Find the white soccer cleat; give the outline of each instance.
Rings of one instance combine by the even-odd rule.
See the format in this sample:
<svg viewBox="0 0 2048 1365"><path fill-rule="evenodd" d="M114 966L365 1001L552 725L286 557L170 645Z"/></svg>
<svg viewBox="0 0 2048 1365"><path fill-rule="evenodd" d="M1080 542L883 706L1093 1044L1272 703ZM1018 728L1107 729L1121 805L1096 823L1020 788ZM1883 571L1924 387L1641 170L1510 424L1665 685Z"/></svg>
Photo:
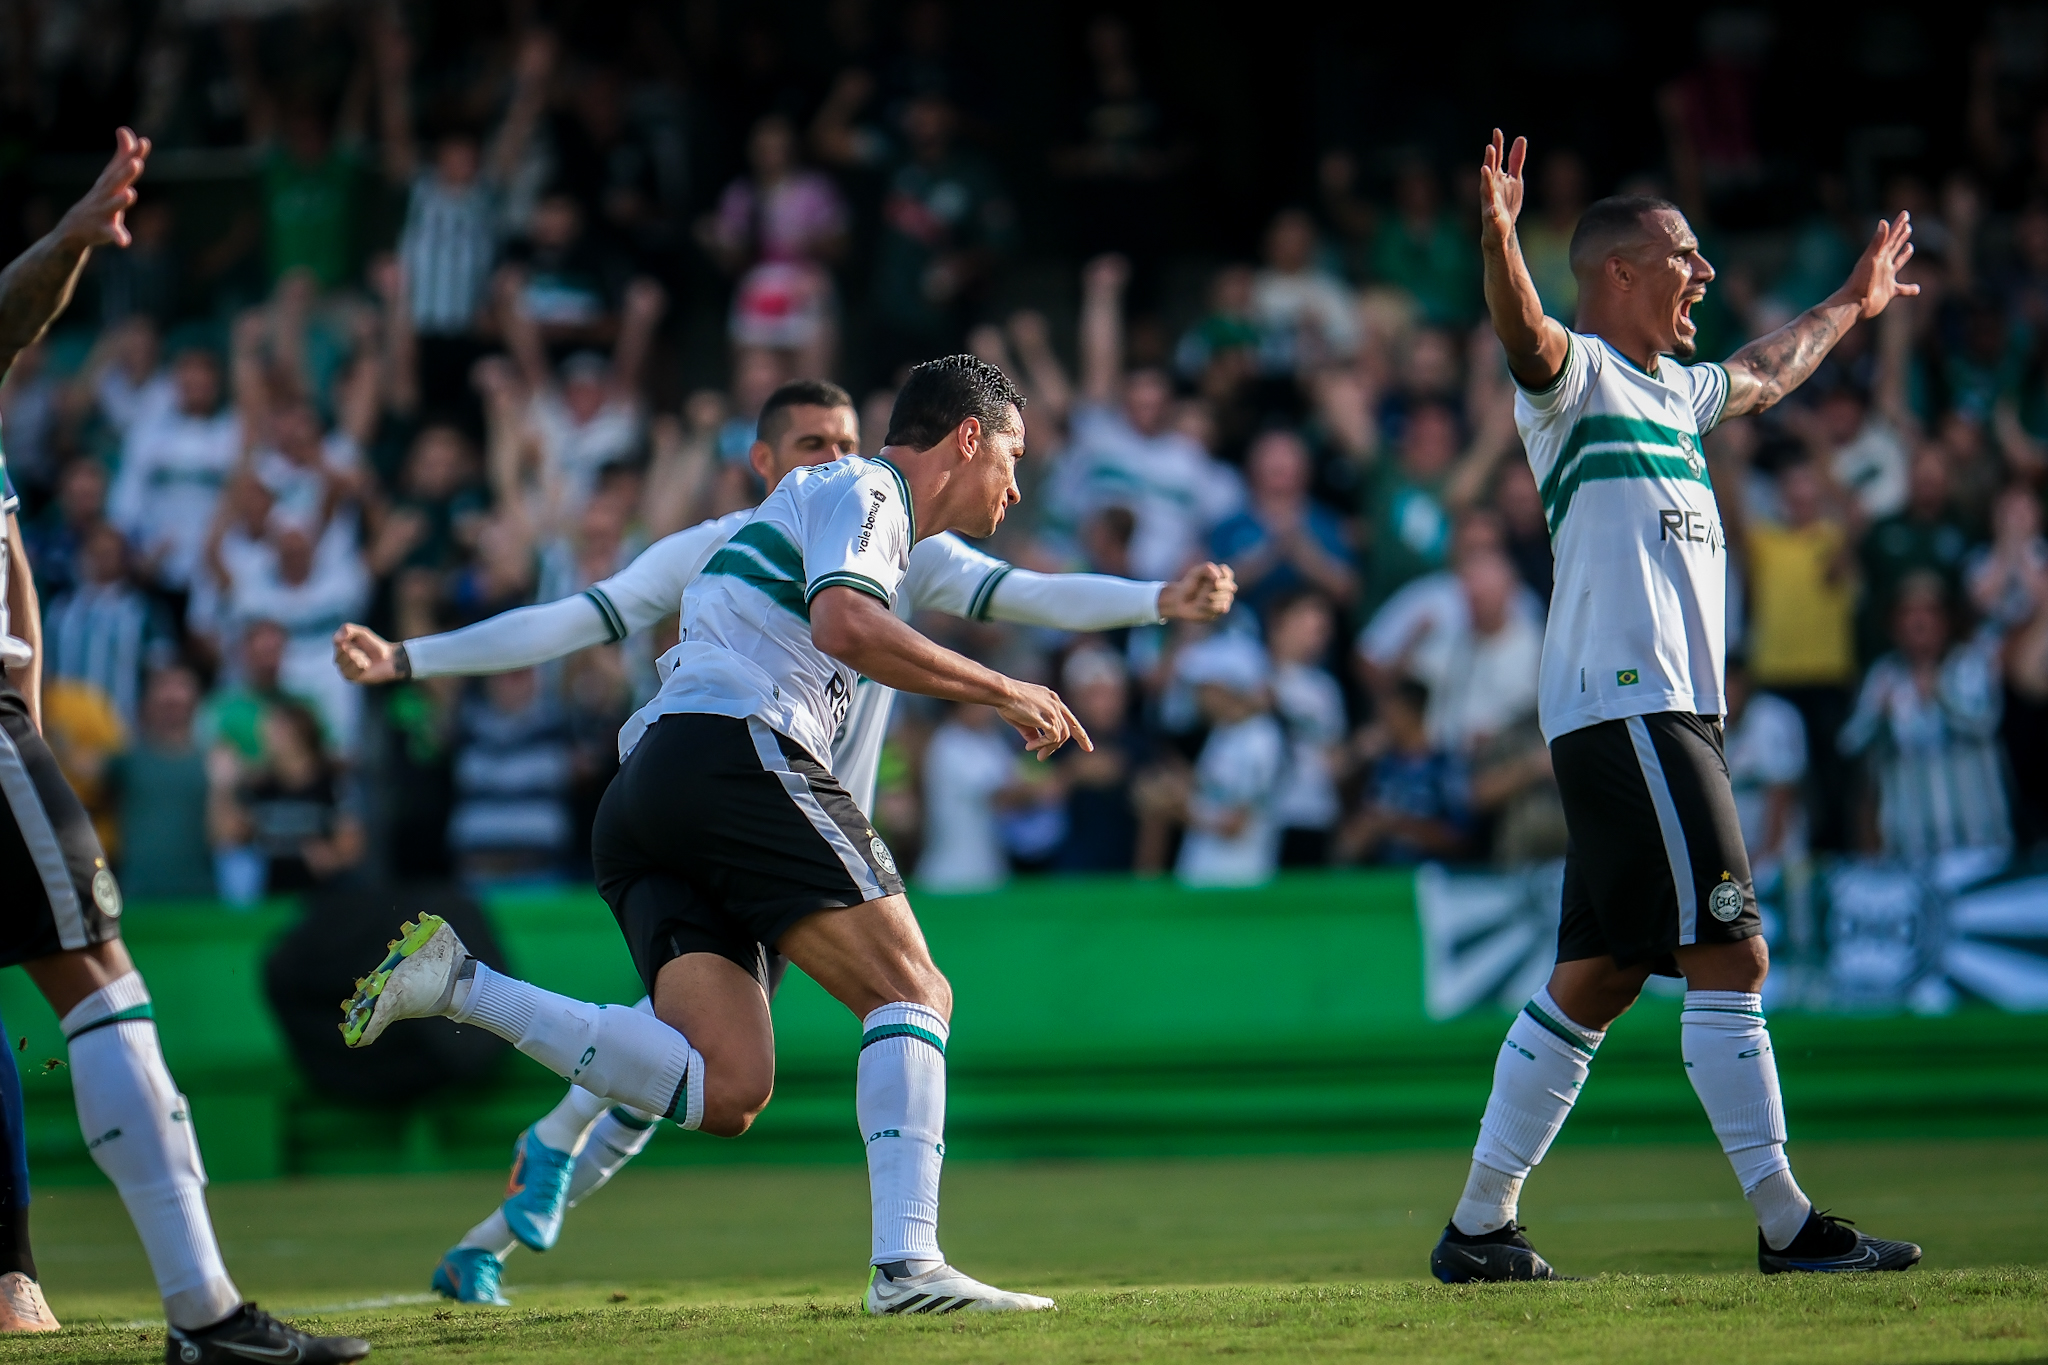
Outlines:
<svg viewBox="0 0 2048 1365"><path fill-rule="evenodd" d="M49 1308L38 1283L21 1272L15 1271L0 1275L0 1333L30 1333L53 1332L60 1330L60 1325Z"/></svg>
<svg viewBox="0 0 2048 1365"><path fill-rule="evenodd" d="M933 1270L901 1279L890 1278L879 1266L873 1268L863 1307L869 1315L952 1313L958 1311L983 1312L1030 1312L1056 1309L1056 1304L1051 1298L999 1290L971 1278L945 1263Z"/></svg>
<svg viewBox="0 0 2048 1365"><path fill-rule="evenodd" d="M356 993L341 1005L346 1017L339 1027L349 1048L372 1044L391 1023L402 1019L432 1017L447 1012L461 967L468 955L455 931L440 917L424 913L417 924L405 923L400 938L391 942L386 958L370 974L358 981Z"/></svg>

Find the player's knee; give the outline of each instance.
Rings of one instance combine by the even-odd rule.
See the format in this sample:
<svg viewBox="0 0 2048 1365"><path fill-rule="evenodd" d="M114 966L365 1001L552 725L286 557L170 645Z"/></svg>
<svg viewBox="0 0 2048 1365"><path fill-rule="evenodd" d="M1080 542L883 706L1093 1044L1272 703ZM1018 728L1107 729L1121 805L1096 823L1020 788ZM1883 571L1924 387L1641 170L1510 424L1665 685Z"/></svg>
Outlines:
<svg viewBox="0 0 2048 1365"><path fill-rule="evenodd" d="M699 1131L722 1137L736 1137L746 1132L771 1099L773 1081L772 1060L764 1066L757 1062L724 1065L707 1064L705 1080L704 1114Z"/></svg>
<svg viewBox="0 0 2048 1365"><path fill-rule="evenodd" d="M949 1022L953 1003L953 994L949 981L937 967L926 960L915 973L916 993L909 997L912 1002L924 1005L931 1009Z"/></svg>

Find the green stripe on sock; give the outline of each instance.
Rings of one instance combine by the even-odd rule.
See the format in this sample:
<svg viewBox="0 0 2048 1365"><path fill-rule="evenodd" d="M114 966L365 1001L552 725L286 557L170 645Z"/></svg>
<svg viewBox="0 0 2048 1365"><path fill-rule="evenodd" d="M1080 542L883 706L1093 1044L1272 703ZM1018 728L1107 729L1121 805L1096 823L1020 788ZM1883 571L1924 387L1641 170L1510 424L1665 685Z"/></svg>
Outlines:
<svg viewBox="0 0 2048 1365"><path fill-rule="evenodd" d="M892 1024L878 1027L867 1031L862 1038L861 1050L882 1040L895 1037L914 1037L931 1045L943 1056L946 1050L945 1041L929 1030L910 1024Z"/></svg>
<svg viewBox="0 0 2048 1365"><path fill-rule="evenodd" d="M154 1022L153 1003L146 1002L130 1007L86 1024L66 1036L67 1043L95 1030L126 1022L141 1020Z"/></svg>
<svg viewBox="0 0 2048 1365"><path fill-rule="evenodd" d="M620 1107L614 1107L609 1112L611 1117L618 1123L635 1131L645 1131L654 1126L654 1120L643 1120L636 1115Z"/></svg>
<svg viewBox="0 0 2048 1365"><path fill-rule="evenodd" d="M1524 1011L1532 1020L1574 1049L1590 1057L1594 1054L1598 1045L1589 1045L1582 1036L1541 1010L1532 1001L1525 1005Z"/></svg>
<svg viewBox="0 0 2048 1365"><path fill-rule="evenodd" d="M1682 1007L1682 1012L1715 1012L1732 1014L1761 1021L1765 1020L1765 1015L1761 1012L1736 1009L1725 1007L1701 1005L1686 1005Z"/></svg>

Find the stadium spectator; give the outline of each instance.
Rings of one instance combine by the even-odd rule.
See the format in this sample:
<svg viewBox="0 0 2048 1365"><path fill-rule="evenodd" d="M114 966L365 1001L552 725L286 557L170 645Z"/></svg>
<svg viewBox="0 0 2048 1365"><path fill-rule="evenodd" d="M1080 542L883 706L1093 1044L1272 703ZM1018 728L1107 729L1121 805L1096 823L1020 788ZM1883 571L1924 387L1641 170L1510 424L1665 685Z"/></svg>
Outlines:
<svg viewBox="0 0 2048 1365"><path fill-rule="evenodd" d="M935 891L960 892L994 889L1008 879L1009 869L998 827L998 802L1016 783L1018 752L988 707L954 706L932 735L924 756L924 837L917 873L920 884Z"/></svg>
<svg viewBox="0 0 2048 1365"><path fill-rule="evenodd" d="M757 122L748 140L750 174L728 184L713 214L700 223L699 239L727 271L740 275L734 291L729 328L734 347L788 351L794 355L797 374L828 375L836 369L837 302L829 267L845 251L847 228L845 209L829 177L798 166L796 132L789 119L777 113Z"/></svg>
<svg viewBox="0 0 2048 1365"><path fill-rule="evenodd" d="M1281 867L1320 867L1329 863L1333 833L1342 812L1338 783L1342 776L1342 748L1348 727L1342 689L1325 667L1336 629L1336 612L1329 600L1309 588L1272 601L1266 614L1266 639L1273 666L1273 708L1287 739L1287 758L1273 812L1281 827L1279 858Z"/></svg>
<svg viewBox="0 0 2048 1365"><path fill-rule="evenodd" d="M219 358L205 348L187 347L176 354L170 364L176 404L142 411L126 429L118 474L108 499L108 515L128 539L138 559L139 576L175 594L189 593L223 485L242 453L244 436L239 415L223 404L223 382Z"/></svg>
<svg viewBox="0 0 2048 1365"><path fill-rule="evenodd" d="M1755 883L1768 894L1788 867L1800 864L1807 854L1808 802L1805 790L1809 753L1807 724L1795 706L1767 691L1759 691L1744 660L1735 657L1727 662L1724 752Z"/></svg>
<svg viewBox="0 0 2048 1365"><path fill-rule="evenodd" d="M212 898L216 889L206 821L208 782L205 753L195 738L195 722L201 695L198 678L183 665L170 665L151 672L144 690L139 728L134 742L110 761L107 777L109 792L117 811L121 837L120 884L128 901Z"/></svg>
<svg viewBox="0 0 2048 1365"><path fill-rule="evenodd" d="M2016 483L2002 494L1996 509L1994 541L1975 556L1967 577L1971 603L1978 613L2004 633L2001 735L2013 784L2015 834L2021 847L2034 848L2048 841L2048 543L2041 534L2042 516L2039 499L2029 487Z"/></svg>
<svg viewBox="0 0 2048 1365"><path fill-rule="evenodd" d="M1272 712L1272 671L1264 650L1242 635L1224 634L1211 637L1183 653L1175 666L1178 678L1195 692L1202 719L1209 727L1185 802L1186 831L1175 867L1176 879L1190 886L1251 886L1270 880L1279 865L1281 830L1278 801L1289 750L1285 733Z"/></svg>
<svg viewBox="0 0 2048 1365"><path fill-rule="evenodd" d="M1421 160L1409 159L1396 174L1393 213L1382 219L1371 254L1372 274L1375 282L1402 290L1415 301L1424 320L1433 325L1464 326L1476 313L1478 272L1475 240L1443 203L1439 178L1433 169Z"/></svg>
<svg viewBox="0 0 2048 1365"><path fill-rule="evenodd" d="M1319 267L1316 258L1317 244L1313 219L1301 209L1288 209L1276 216L1266 232L1264 264L1251 281L1250 309L1265 342L1268 367L1280 370L1311 369L1321 364L1349 358L1358 348L1360 333L1354 300L1342 281Z"/></svg>
<svg viewBox="0 0 2048 1365"><path fill-rule="evenodd" d="M1092 753L1069 745L1054 757L1065 794L1065 833L1052 865L1059 872L1092 873L1129 871L1134 866L1138 829L1131 796L1132 779L1145 765L1149 754L1143 730L1131 721L1131 694L1127 666L1113 651L1097 646L1084 646L1068 656L1062 674L1061 693L1095 743Z"/></svg>
<svg viewBox="0 0 2048 1365"><path fill-rule="evenodd" d="M1243 600L1264 618L1270 605L1305 587L1313 587L1340 606L1349 604L1358 589L1343 523L1334 512L1310 499L1311 456L1299 436L1289 429L1268 430L1255 441L1247 458L1248 503L1245 509L1220 523L1210 536L1210 554L1233 567Z"/></svg>
<svg viewBox="0 0 2048 1365"><path fill-rule="evenodd" d="M49 603L79 582L79 556L85 539L105 518L109 482L105 466L95 458L79 457L67 463L59 476L55 498L34 521L24 525L24 534L36 575L40 600Z"/></svg>
<svg viewBox="0 0 2048 1365"><path fill-rule="evenodd" d="M167 643L169 634L149 599L128 582L127 547L119 531L103 522L85 532L78 556L80 580L76 587L55 599L46 610L44 625L44 676L85 686L105 697L125 728L135 725L144 667L148 665L153 647Z"/></svg>
<svg viewBox="0 0 2048 1365"><path fill-rule="evenodd" d="M575 838L570 826L569 796L573 778L571 735L564 710L542 689L538 670L525 669L484 678L479 695L464 702L458 713L454 771L455 803L448 826L448 843L465 877L480 881L561 876Z"/></svg>
<svg viewBox="0 0 2048 1365"><path fill-rule="evenodd" d="M347 536L314 536L291 522L276 519L258 549L235 565L227 599L231 620L274 623L287 632L278 676L284 688L310 703L343 754L354 754L362 702L361 692L343 681L331 664L331 637L342 623L360 614L369 592L369 579L357 546Z"/></svg>
<svg viewBox="0 0 2048 1365"><path fill-rule="evenodd" d="M242 760L231 749L218 748L209 757L208 827L215 849L245 851L261 871L252 884L256 894L230 898L246 900L306 890L346 875L365 855L365 831L343 768L326 749L320 721L311 709L295 701L281 700L264 709L260 725L261 748L254 762Z"/></svg>
<svg viewBox="0 0 2048 1365"><path fill-rule="evenodd" d="M1376 607L1409 581L1443 567L1449 558L1454 516L1476 500L1499 461L1516 443L1510 405L1490 404L1470 445L1460 452L1460 416L1448 403L1432 400L1411 406L1404 417L1396 458L1377 457L1370 462L1364 509L1369 528L1369 601Z"/></svg>
<svg viewBox="0 0 2048 1365"><path fill-rule="evenodd" d="M1962 569L1971 541L1968 531L1951 510L1949 468L1939 449L1926 446L1914 456L1909 466L1906 506L1899 512L1872 524L1859 547L1863 595L1859 623L1859 649L1867 660L1882 652L1901 584L1911 575L1933 573L1949 594L1959 590Z"/></svg>
<svg viewBox="0 0 2048 1365"><path fill-rule="evenodd" d="M1466 849L1471 827L1471 801L1466 765L1452 752L1432 742L1425 718L1433 702L1426 684L1404 677L1380 701L1380 714L1374 726L1361 739L1368 766L1367 794L1361 808L1346 820L1337 837L1336 848L1339 861L1410 865L1427 859L1456 857Z"/></svg>
<svg viewBox="0 0 2048 1365"><path fill-rule="evenodd" d="M1839 743L1845 755L1869 754L1878 788L1877 844L1888 857L1917 862L1960 849L2003 851L2011 846L2012 834L1998 742L2001 695L1995 634L1988 631L1970 640L1952 644L1948 590L1939 575L1925 572L1908 577L1899 587L1893 615L1895 649L1873 663Z"/></svg>

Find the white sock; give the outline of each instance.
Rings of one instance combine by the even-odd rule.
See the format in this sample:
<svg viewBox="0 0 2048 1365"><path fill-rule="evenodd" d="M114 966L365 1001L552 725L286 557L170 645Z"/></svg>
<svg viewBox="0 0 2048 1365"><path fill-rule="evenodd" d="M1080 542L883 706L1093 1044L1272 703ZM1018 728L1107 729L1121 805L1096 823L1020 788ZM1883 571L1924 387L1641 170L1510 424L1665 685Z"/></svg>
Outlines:
<svg viewBox="0 0 2048 1365"><path fill-rule="evenodd" d="M1687 991L1681 1016L1681 1050L1691 1082L1757 1216L1766 1241L1777 1250L1789 1244L1803 1226L1812 1206L1791 1176L1784 1150L1787 1134L1778 1079L1760 995L1735 991Z"/></svg>
<svg viewBox="0 0 2048 1365"><path fill-rule="evenodd" d="M501 1208L493 1210L491 1214L467 1233L457 1245L462 1248L475 1248L487 1250L502 1263L520 1243L510 1230Z"/></svg>
<svg viewBox="0 0 2048 1365"><path fill-rule="evenodd" d="M872 1200L873 1265L911 1261L911 1274L943 1261L936 1234L946 1096L945 1048L949 1033L946 1020L924 1005L902 1002L882 1006L866 1016L857 1075L857 1117L866 1145Z"/></svg>
<svg viewBox="0 0 2048 1365"><path fill-rule="evenodd" d="M598 1119L577 1159L571 1179L567 1202L571 1208L609 1181L611 1177L646 1146L653 1134L657 1116L615 1106Z"/></svg>
<svg viewBox="0 0 2048 1365"><path fill-rule="evenodd" d="M533 1125L534 1136L545 1146L572 1155L580 1152L592 1127L610 1107L610 1101L577 1085L572 1085L558 1104Z"/></svg>
<svg viewBox="0 0 2048 1365"><path fill-rule="evenodd" d="M81 1001L60 1023L66 1038L81 1129L93 1158L119 1191L147 1253L171 1326L197 1329L219 1322L241 1306L241 1295L225 1270L205 1200L206 1177L187 1103L165 1068L145 983L132 971Z"/></svg>
<svg viewBox="0 0 2048 1365"><path fill-rule="evenodd" d="M1493 1087L1483 1119L1467 1183L1451 1222L1467 1236L1497 1231L1515 1220L1521 1186L1533 1167L1541 1161L1574 1106L1604 1034L1571 1021L1545 988L1538 992L1511 1025L1497 1060Z"/></svg>
<svg viewBox="0 0 2048 1365"><path fill-rule="evenodd" d="M458 990L448 1016L459 1022L476 1024L514 1043L517 1048L563 1078L613 1102L674 1118L682 1128L696 1129L703 1119L703 1060L682 1033L633 1008L596 1005L552 993L497 972L478 961L467 990Z"/></svg>

